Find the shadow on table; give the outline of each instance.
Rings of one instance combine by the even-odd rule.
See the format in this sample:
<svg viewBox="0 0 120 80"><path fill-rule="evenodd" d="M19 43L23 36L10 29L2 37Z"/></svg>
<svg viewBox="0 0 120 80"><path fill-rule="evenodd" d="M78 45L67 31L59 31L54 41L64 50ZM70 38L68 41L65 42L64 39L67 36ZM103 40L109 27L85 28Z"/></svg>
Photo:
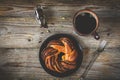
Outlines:
<svg viewBox="0 0 120 80"><path fill-rule="evenodd" d="M80 67L76 73L75 76L77 74L78 77L80 77L84 71L89 62L91 58L90 55L91 57L90 48L86 45L88 44L83 43L85 42L83 41L79 38L79 35L77 35L75 36L77 40L78 40L81 47L82 47L83 53L83 58L82 63Z"/></svg>
<svg viewBox="0 0 120 80"><path fill-rule="evenodd" d="M0 80L13 80L12 76L11 75L7 73L3 70L0 68Z"/></svg>
<svg viewBox="0 0 120 80"><path fill-rule="evenodd" d="M3 66L4 64L5 59L6 61L7 54L9 51L9 49L0 49L0 61L1 59L0 64L0 80L13 80L12 75L5 71L9 70L8 69L8 68Z"/></svg>

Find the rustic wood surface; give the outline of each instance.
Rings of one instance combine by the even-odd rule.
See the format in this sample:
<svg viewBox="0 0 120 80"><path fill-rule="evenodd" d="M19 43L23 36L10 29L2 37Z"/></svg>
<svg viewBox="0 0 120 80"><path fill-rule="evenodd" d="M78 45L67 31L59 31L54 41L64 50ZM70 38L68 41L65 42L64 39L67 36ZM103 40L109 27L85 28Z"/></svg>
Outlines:
<svg viewBox="0 0 120 80"><path fill-rule="evenodd" d="M78 80L78 79L85 69L86 66L91 58L93 50L94 52L98 46L100 42L100 41L104 39L108 41L108 45L106 47L105 51L101 53L89 72L86 78L88 80L120 80L120 25L120 1L118 0L103 0L105 1L99 0L0 0L0 80ZM40 46L45 39L51 35L52 35L57 33L64 33L71 34L77 38L80 42L83 48L84 55L83 62L79 70L75 73L70 76L63 78L57 78L50 75L45 72L40 64L39 59L39 50ZM80 36L74 32L72 21L74 15L78 10L82 10L80 9L90 9L92 10L98 15L99 19L99 28L97 31L100 35L101 36L100 40L95 40L92 35L88 36ZM45 15L46 15L49 28L40 28L40 26L36 20L35 18L34 11L34 7L37 5L41 5L43 6Z"/></svg>

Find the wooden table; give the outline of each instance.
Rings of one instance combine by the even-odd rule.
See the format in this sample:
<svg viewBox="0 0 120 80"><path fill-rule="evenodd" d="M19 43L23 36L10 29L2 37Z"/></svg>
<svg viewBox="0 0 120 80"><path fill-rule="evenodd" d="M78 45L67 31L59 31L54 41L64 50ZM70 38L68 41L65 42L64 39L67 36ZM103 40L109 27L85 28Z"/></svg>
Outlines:
<svg viewBox="0 0 120 80"><path fill-rule="evenodd" d="M120 1L118 0L103 0L105 1L99 0L0 0L0 80L77 80L83 72L90 59L92 55L92 52L95 51L99 44L102 39L103 41L103 39L108 41L108 45L106 46L105 51L101 53L92 67L88 74L86 78L88 80L120 80L120 9ZM74 35L80 42L83 48L84 55L83 62L79 70L75 73L70 76L63 78L57 78L50 75L45 72L39 62L39 50L40 46L45 39L51 35L57 33L65 33ZM97 30L101 37L100 40L96 40L91 36L80 36L73 31L73 26L72 22L73 16L77 11L82 9L90 9L92 10L98 15L100 24L99 25L99 29ZM49 28L40 28L40 26L36 20L35 18L34 11L34 7L37 5L42 5L44 9L44 12L47 17L47 20Z"/></svg>

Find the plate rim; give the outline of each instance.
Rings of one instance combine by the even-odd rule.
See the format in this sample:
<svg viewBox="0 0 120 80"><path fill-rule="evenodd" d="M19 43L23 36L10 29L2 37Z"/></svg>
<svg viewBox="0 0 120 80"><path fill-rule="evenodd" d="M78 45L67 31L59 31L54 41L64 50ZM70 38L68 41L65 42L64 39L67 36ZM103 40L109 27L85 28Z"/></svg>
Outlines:
<svg viewBox="0 0 120 80"><path fill-rule="evenodd" d="M81 65L83 60L83 49L82 46L81 47L79 41L72 35L64 33L54 34L46 38L42 43L39 49L39 60L42 67L49 74L56 77L65 77L71 75L76 72L80 68ZM42 60L41 53L42 53L42 51L44 48L42 49L42 47L47 46L47 44L46 43L50 42L48 40L50 40L50 39L53 40L57 38L60 38L60 37L66 37L73 41L72 42L74 42L74 45L76 48L78 52L78 54L80 54L80 56L78 58L80 58L80 60L77 60L77 61L80 61L78 67L77 68L64 73L57 73L57 72L55 72L47 68L47 67L45 67L45 64L43 63L44 61ZM79 51L78 51L78 47L79 47ZM79 44L77 44L78 42ZM76 45L78 46L76 47ZM51 39L54 38L54 39ZM70 37L71 37L71 38ZM74 41L75 41L75 42ZM46 44L46 45L45 45ZM80 53L79 53L80 52Z"/></svg>

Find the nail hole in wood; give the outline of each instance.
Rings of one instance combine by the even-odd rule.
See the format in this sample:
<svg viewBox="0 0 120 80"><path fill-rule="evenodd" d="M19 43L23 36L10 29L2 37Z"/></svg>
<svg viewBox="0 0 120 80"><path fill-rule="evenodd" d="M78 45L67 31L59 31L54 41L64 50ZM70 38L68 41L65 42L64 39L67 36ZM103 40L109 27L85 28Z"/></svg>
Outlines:
<svg viewBox="0 0 120 80"><path fill-rule="evenodd" d="M107 33L107 36L110 36L110 33Z"/></svg>
<svg viewBox="0 0 120 80"><path fill-rule="evenodd" d="M31 40L32 39L28 39L29 43Z"/></svg>

